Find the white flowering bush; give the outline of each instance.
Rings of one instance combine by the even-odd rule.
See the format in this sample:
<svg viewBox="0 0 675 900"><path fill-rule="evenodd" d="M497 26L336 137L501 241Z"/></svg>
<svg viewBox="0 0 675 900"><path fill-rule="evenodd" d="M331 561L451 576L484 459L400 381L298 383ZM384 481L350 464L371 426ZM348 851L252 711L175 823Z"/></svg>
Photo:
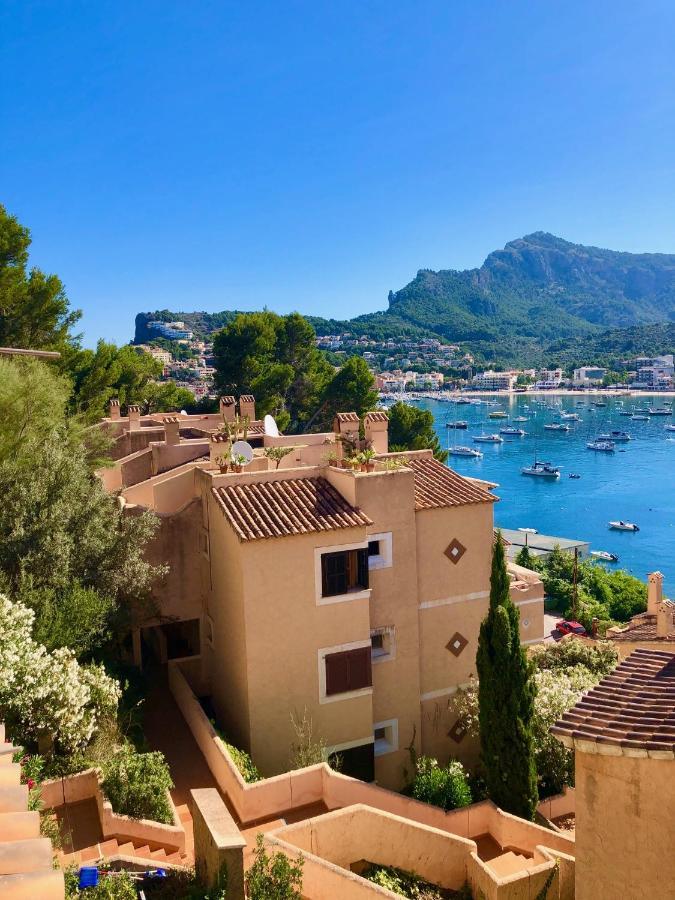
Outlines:
<svg viewBox="0 0 675 900"><path fill-rule="evenodd" d="M535 648L531 655L537 667L534 678L537 688L533 721L533 730L540 797L547 796L561 791L564 785L574 785L574 760L573 751L568 750L550 733L550 729L561 716L576 704L583 694L599 682L617 663L617 652L612 646L600 644L591 646L574 639L559 643ZM470 735L479 736L478 683L474 678L468 687L458 692L455 701L455 709L464 727Z"/></svg>
<svg viewBox="0 0 675 900"><path fill-rule="evenodd" d="M41 733L52 734L61 752L71 753L84 748L91 740L101 717L115 716L121 692L119 684L107 675L103 667L94 664L80 665L70 650L63 648L50 652L32 638L33 612L21 603L0 595L0 720L6 721L17 739L35 742Z"/></svg>

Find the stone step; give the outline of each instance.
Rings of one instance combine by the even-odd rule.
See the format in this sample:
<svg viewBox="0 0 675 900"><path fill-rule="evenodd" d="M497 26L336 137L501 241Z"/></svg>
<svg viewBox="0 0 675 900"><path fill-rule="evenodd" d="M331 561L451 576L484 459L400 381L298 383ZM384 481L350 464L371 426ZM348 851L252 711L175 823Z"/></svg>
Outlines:
<svg viewBox="0 0 675 900"><path fill-rule="evenodd" d="M19 764L13 763L0 766L0 788L7 786L18 786L21 782L21 768Z"/></svg>
<svg viewBox="0 0 675 900"><path fill-rule="evenodd" d="M490 860L487 864L497 876L503 877L517 873L529 868L531 861L527 857L517 854L512 851L508 851Z"/></svg>
<svg viewBox="0 0 675 900"><path fill-rule="evenodd" d="M5 900L64 900L64 880L62 870L50 868L48 871L44 871L10 875L0 876L0 896Z"/></svg>
<svg viewBox="0 0 675 900"><path fill-rule="evenodd" d="M27 785L17 785L13 786L0 787L0 813L13 812L22 812L26 811L28 804L28 789Z"/></svg>
<svg viewBox="0 0 675 900"><path fill-rule="evenodd" d="M50 840L46 838L34 838L30 839L6 842L0 843L0 875L10 875L33 872L51 868L52 862L52 848Z"/></svg>
<svg viewBox="0 0 675 900"><path fill-rule="evenodd" d="M0 743L0 765L12 764L14 754L22 751L22 748L16 746L11 743Z"/></svg>
<svg viewBox="0 0 675 900"><path fill-rule="evenodd" d="M13 841L40 837L40 817L38 812L24 811L10 812L0 814L0 841Z"/></svg>

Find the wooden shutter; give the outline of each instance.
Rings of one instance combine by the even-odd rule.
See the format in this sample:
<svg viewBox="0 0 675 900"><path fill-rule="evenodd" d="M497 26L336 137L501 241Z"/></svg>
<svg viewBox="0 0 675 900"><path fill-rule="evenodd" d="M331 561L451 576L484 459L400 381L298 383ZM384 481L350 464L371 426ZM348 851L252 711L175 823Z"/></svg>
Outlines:
<svg viewBox="0 0 675 900"><path fill-rule="evenodd" d="M359 649L329 654L325 657L326 687L326 695L329 696L372 686L371 647L367 646Z"/></svg>
<svg viewBox="0 0 675 900"><path fill-rule="evenodd" d="M358 583L363 589L367 589L369 586L369 552L368 547L357 551L358 557Z"/></svg>
<svg viewBox="0 0 675 900"><path fill-rule="evenodd" d="M349 674L348 681L349 685L348 690L357 690L363 688L372 686L371 647L367 646L349 652Z"/></svg>
<svg viewBox="0 0 675 900"><path fill-rule="evenodd" d="M322 596L332 596L347 593L348 589L347 553L343 552L323 554L321 558L322 572Z"/></svg>
<svg viewBox="0 0 675 900"><path fill-rule="evenodd" d="M329 654L325 658L326 686L326 695L328 696L349 691L349 661L350 651Z"/></svg>

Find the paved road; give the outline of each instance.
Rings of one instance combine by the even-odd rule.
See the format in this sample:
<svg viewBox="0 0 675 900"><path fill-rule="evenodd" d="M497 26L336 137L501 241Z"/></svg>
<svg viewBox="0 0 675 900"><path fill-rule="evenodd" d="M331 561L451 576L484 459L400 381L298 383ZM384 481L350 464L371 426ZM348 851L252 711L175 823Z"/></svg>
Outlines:
<svg viewBox="0 0 675 900"><path fill-rule="evenodd" d="M546 613L544 615L544 637L545 641L552 641L555 639L552 635L556 622L562 618L558 615L553 615Z"/></svg>

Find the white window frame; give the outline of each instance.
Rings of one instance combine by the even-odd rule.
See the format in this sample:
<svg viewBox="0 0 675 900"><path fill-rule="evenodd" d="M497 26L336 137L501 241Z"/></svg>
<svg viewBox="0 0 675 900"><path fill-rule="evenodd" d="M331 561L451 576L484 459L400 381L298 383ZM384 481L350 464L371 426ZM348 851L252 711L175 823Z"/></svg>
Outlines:
<svg viewBox="0 0 675 900"><path fill-rule="evenodd" d="M389 649L379 652L375 656L371 651L371 660L372 664L376 664L394 660L396 657L396 631L395 626L387 626L372 628L370 632L372 646L372 636L380 634L388 636Z"/></svg>
<svg viewBox="0 0 675 900"><path fill-rule="evenodd" d="M376 729L384 728L388 737L382 739L374 739L374 753L376 757L395 752L399 749L398 719L391 719L373 724L373 737L375 734Z"/></svg>
<svg viewBox="0 0 675 900"><path fill-rule="evenodd" d="M326 671L325 660L326 656L335 653L363 648L371 646L370 637L366 642L364 640L318 649L318 658L319 700L320 705L346 700L349 700L364 696L372 695L373 691L372 686L362 688L337 694L326 695Z"/></svg>
<svg viewBox="0 0 675 900"><path fill-rule="evenodd" d="M391 532L369 534L367 537L368 542L373 541L379 541L380 545L380 554L369 557L369 571L387 568L393 566L393 541Z"/></svg>
<svg viewBox="0 0 675 900"><path fill-rule="evenodd" d="M322 564L321 559L324 554L340 552L346 552L351 550L368 549L368 540L355 543L343 544L331 546L324 546L315 548L315 589L316 605L320 606L356 600L370 599L371 593L370 588L327 597L322 597Z"/></svg>

